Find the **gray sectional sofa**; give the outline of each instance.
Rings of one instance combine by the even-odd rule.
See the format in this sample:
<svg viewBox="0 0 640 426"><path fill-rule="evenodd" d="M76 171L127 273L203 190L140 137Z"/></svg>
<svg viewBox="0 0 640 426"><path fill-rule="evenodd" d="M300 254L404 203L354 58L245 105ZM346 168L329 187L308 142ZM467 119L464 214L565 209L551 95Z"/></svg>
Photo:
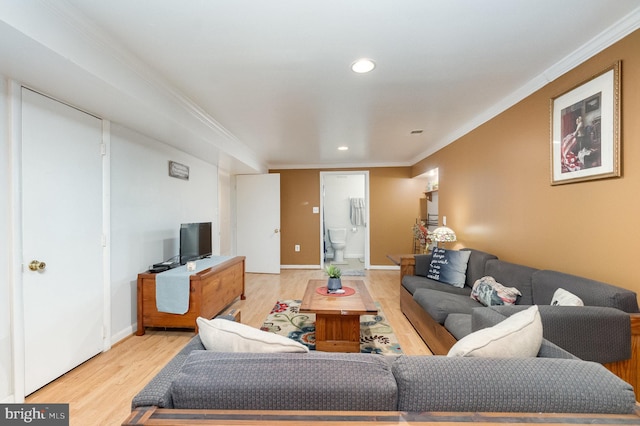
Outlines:
<svg viewBox="0 0 640 426"><path fill-rule="evenodd" d="M443 413L575 413L636 415L640 412L632 381L617 376L634 377L626 358L633 358L638 346L632 342L639 328L629 318L637 318L637 301L634 293L610 285L551 271L542 271L501 261L491 254L470 249L465 288L454 288L422 277L428 260L427 256L411 256L402 259L401 308L435 355L431 356L393 356L315 352L300 353L207 352L198 334L133 398L131 417L123 424L138 425L157 413L162 417L210 419L213 413L225 413L231 410L333 411L345 416L348 412ZM516 358L442 357L458 339L472 332L493 326L533 303L538 304L545 337L536 357ZM491 274L501 283L519 288L523 295L516 306L479 307L469 296L474 279ZM545 306L558 285L583 298L586 307ZM624 365L628 369L612 370L612 365Z"/></svg>
<svg viewBox="0 0 640 426"><path fill-rule="evenodd" d="M143 413L153 406L167 409L216 410L295 410L434 412L439 411L478 412L598 413L632 414L636 408L633 388L597 363L582 361L556 346L544 341L538 358L499 359L428 356L393 356L313 352L307 353L225 353L206 351L196 335L133 400L133 409Z"/></svg>
<svg viewBox="0 0 640 426"><path fill-rule="evenodd" d="M555 271L537 269L500 260L494 255L474 249L461 249L470 251L464 287L458 288L426 277L431 263L431 255L402 256L401 261L401 276L400 297L401 309L435 355L445 355L458 340L474 331L493 325L507 317L534 304L538 305L543 325L543 337L581 359L603 364L622 379L632 384L638 394L640 362L640 318L636 293L608 284ZM470 297L473 284L479 279L489 275L504 286L517 288L521 293L515 305L485 306ZM562 288L581 298L585 306L550 306L553 294L558 288Z"/></svg>

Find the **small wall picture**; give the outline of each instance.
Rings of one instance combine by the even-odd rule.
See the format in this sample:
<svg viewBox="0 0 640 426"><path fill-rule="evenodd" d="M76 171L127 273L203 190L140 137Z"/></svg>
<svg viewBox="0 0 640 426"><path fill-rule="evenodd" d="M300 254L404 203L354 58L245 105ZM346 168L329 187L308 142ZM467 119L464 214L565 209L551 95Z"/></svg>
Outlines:
<svg viewBox="0 0 640 426"><path fill-rule="evenodd" d="M620 176L620 73L621 63L618 62L611 67L574 88L558 96L551 99L551 181L553 185Z"/></svg>
<svg viewBox="0 0 640 426"><path fill-rule="evenodd" d="M173 161L169 161L169 176L180 179L185 180L189 180L189 167L185 165Z"/></svg>

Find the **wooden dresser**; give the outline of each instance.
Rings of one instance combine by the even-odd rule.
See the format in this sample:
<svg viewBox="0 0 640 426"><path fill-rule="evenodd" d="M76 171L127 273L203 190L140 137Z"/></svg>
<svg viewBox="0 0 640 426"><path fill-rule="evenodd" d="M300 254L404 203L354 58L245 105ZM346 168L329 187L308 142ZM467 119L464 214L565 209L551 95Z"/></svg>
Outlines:
<svg viewBox="0 0 640 426"><path fill-rule="evenodd" d="M205 269L190 276L190 282L189 309L184 315L159 312L156 306L156 274L148 272L138 274L137 287L137 336L144 335L146 327L183 328L193 328L197 332L196 318L200 316L209 319L220 313L239 296L241 300L245 300L245 256L237 256L209 268Z"/></svg>

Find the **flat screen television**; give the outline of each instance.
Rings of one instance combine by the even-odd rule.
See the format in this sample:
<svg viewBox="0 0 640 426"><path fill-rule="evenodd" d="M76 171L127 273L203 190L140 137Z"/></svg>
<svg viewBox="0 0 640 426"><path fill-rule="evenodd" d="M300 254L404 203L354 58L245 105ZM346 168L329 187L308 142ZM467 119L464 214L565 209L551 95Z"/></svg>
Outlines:
<svg viewBox="0 0 640 426"><path fill-rule="evenodd" d="M201 259L212 255L212 222L203 222L201 223L189 223L181 224L180 229L180 264L184 266L185 262Z"/></svg>

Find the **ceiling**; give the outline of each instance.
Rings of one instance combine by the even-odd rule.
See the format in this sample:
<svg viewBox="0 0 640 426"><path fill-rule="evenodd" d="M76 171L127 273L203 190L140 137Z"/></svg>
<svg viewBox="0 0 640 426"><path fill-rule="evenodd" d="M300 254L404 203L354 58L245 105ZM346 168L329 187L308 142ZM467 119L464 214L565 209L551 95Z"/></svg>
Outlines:
<svg viewBox="0 0 640 426"><path fill-rule="evenodd" d="M225 0L67 0L56 5L77 27L79 22L104 46L126 53L137 61L137 73L151 75L157 86L172 93L224 137L227 144L238 146L269 168L411 165L459 137L640 26L640 0L321 0ZM369 74L356 74L350 70L351 63L362 56L375 60L377 67ZM349 146L348 151L338 151L338 146Z"/></svg>

